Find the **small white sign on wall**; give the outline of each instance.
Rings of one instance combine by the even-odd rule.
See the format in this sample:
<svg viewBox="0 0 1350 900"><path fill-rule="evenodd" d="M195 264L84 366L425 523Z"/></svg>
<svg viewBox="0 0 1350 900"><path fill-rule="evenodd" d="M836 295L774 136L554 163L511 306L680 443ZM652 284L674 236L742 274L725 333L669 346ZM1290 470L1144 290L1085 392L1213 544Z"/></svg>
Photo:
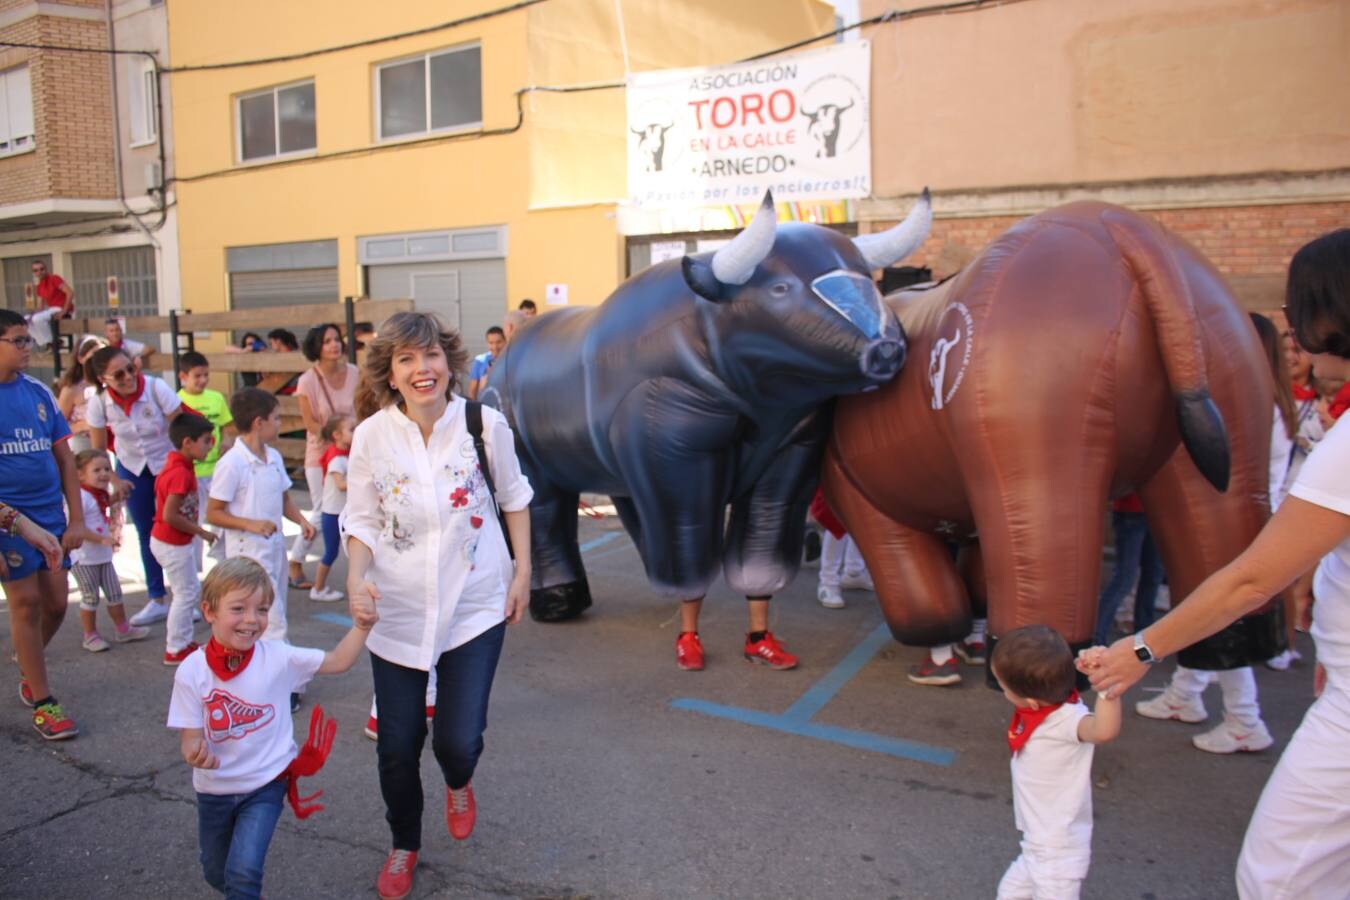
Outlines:
<svg viewBox="0 0 1350 900"><path fill-rule="evenodd" d="M653 242L650 246L651 264L655 265L670 259L678 259L684 256L686 251L686 241L661 241Z"/></svg>
<svg viewBox="0 0 1350 900"><path fill-rule="evenodd" d="M546 304L552 306L568 305L568 285L559 283L546 284L545 296Z"/></svg>

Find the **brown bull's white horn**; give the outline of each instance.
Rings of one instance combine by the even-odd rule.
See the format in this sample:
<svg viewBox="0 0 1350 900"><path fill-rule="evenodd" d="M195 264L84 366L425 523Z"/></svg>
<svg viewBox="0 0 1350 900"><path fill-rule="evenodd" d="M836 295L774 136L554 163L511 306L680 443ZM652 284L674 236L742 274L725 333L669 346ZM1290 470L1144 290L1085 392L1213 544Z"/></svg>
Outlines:
<svg viewBox="0 0 1350 900"><path fill-rule="evenodd" d="M768 255L772 248L776 226L776 217L771 192L766 191L763 202L747 227L726 245L715 252L710 265L714 276L722 284L744 285L752 276L756 268Z"/></svg>
<svg viewBox="0 0 1350 900"><path fill-rule="evenodd" d="M924 242L931 228L932 218L930 191L925 187L920 197L903 222L883 233L859 236L853 239L855 245L865 258L869 269L880 269L892 265L908 256Z"/></svg>

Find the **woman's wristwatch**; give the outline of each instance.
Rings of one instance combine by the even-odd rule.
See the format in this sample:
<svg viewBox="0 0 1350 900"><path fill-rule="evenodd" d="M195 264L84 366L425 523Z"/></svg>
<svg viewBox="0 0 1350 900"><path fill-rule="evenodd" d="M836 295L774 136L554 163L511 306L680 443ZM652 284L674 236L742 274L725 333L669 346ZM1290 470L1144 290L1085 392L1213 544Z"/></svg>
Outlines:
<svg viewBox="0 0 1350 900"><path fill-rule="evenodd" d="M1159 661L1159 659L1153 652L1144 640L1142 630L1134 634L1133 648L1136 656L1143 663L1151 665Z"/></svg>

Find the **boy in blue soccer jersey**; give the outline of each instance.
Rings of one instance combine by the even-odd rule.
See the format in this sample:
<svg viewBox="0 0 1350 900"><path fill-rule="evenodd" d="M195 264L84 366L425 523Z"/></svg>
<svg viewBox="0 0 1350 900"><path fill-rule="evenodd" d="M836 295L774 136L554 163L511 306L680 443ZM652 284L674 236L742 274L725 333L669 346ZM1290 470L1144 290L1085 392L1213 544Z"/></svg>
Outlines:
<svg viewBox="0 0 1350 900"><path fill-rule="evenodd" d="M7 516L0 534L0 552L6 564L0 578L9 607L12 637L20 669L20 696L25 704L34 708L33 725L45 740L72 739L79 731L49 690L44 650L62 623L68 603L67 558L53 570L42 553L19 535L20 519L25 519L59 539L65 554L81 545L84 529L78 474L68 442L71 431L47 386L25 374L32 343L24 317L12 311L0 309L0 502L18 512L20 516ZM62 501L69 508L69 523Z"/></svg>

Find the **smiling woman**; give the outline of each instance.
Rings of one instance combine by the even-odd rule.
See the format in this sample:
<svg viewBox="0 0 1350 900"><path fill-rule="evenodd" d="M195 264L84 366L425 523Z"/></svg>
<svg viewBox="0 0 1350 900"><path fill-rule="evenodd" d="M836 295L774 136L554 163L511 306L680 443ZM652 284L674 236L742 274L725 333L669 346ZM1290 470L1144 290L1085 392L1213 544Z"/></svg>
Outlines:
<svg viewBox="0 0 1350 900"><path fill-rule="evenodd" d="M149 599L145 607L131 619L132 625L145 625L166 619L168 611L163 571L149 548L155 511L154 479L163 469L172 445L168 435L169 424L183 409L177 394L162 379L141 373L123 348L105 347L96 351L86 364L86 378L96 388L86 411L92 448L99 450L112 449L114 437L117 461L112 493L116 498L125 498L138 534Z"/></svg>
<svg viewBox="0 0 1350 900"><path fill-rule="evenodd" d="M381 785L393 846L377 881L380 896L404 896L410 889L421 840L422 790L419 761L426 734L426 694L430 671L435 671L440 688L432 719L433 749L447 787L446 822L454 838L465 840L474 827L476 805L470 782L482 750L489 696L507 625L519 621L528 601L530 581L529 483L520 472L512 432L501 413L481 407L481 457L466 415L467 402L453 394L455 375L468 361L459 337L427 313L398 313L383 324L367 352L356 404L364 420L356 429L349 454L347 504L341 520L349 556L348 592L353 605L375 603L382 617L368 639L379 719L374 724ZM516 555L514 570L497 511L501 509Z"/></svg>

